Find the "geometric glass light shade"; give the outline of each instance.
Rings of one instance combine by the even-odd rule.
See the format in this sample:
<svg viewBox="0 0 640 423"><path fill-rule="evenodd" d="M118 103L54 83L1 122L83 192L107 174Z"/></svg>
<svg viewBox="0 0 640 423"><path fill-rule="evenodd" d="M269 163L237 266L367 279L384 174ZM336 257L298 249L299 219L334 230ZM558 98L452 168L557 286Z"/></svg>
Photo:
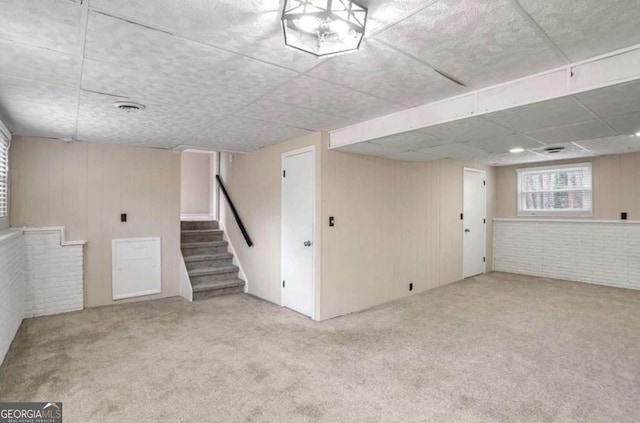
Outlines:
<svg viewBox="0 0 640 423"><path fill-rule="evenodd" d="M358 50L365 32L367 13L367 8L348 0L286 0L282 16L282 23L286 45L312 54L319 57L329 56Z"/></svg>

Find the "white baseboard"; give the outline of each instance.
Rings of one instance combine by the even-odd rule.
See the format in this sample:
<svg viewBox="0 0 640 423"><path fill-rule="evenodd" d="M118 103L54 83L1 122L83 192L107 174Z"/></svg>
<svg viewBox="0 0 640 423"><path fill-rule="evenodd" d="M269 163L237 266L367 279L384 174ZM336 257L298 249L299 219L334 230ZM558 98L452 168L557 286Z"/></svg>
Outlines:
<svg viewBox="0 0 640 423"><path fill-rule="evenodd" d="M213 214L181 214L181 220L184 221L207 221L216 220Z"/></svg>

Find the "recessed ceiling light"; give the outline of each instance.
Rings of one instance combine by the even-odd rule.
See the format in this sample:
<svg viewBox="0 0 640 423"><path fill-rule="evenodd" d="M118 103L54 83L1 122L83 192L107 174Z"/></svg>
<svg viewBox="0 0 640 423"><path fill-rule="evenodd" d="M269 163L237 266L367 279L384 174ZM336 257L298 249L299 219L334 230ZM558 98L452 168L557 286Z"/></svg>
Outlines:
<svg viewBox="0 0 640 423"><path fill-rule="evenodd" d="M635 135L636 137L640 137L640 131L638 132L636 132Z"/></svg>
<svg viewBox="0 0 640 423"><path fill-rule="evenodd" d="M307 52L319 57L335 55L358 50L364 35L368 9L350 0L285 0L282 16L282 23L286 45L293 48Z"/></svg>
<svg viewBox="0 0 640 423"><path fill-rule="evenodd" d="M524 148L517 147L519 148L512 148L510 151L510 153L515 153L513 154L520 153L521 153L525 151Z"/></svg>
<svg viewBox="0 0 640 423"><path fill-rule="evenodd" d="M128 112L144 110L145 106L139 103L123 101L118 101L114 103L113 102L114 107L120 110Z"/></svg>

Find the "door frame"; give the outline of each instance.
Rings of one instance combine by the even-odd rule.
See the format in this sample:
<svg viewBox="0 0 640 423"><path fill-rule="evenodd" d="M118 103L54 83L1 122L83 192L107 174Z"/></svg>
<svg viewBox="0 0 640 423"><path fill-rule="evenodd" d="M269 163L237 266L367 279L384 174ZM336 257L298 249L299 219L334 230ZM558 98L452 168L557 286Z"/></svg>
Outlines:
<svg viewBox="0 0 640 423"><path fill-rule="evenodd" d="M281 158L281 171L280 175L281 181L281 255L281 264L280 285L281 291L280 306L285 307L285 288L281 285L284 278L285 262L284 264L285 236L284 232L285 210L285 177L282 176L285 169L285 162L286 158L306 153L312 153L312 246L312 270L311 288L312 292L312 308L311 319L316 321L316 247L317 245L316 234L316 150L315 145L301 148L282 153Z"/></svg>
<svg viewBox="0 0 640 423"><path fill-rule="evenodd" d="M487 201L487 187L485 182L484 188L484 197L485 205L484 209L485 221L485 225L483 233L483 246L485 261L483 265L483 270L482 274L486 274L487 240L487 232L488 224L485 220L488 218L487 211L488 206ZM487 174L486 170L479 169L467 167L463 167L462 196L462 214L465 210L464 187L464 183L465 173L468 171L482 174L486 183L487 179ZM465 222L463 213L463 219L461 220L462 254L462 279L467 278L464 274L464 258L465 260L464 251L465 251L464 246L465 240L464 233L464 228Z"/></svg>

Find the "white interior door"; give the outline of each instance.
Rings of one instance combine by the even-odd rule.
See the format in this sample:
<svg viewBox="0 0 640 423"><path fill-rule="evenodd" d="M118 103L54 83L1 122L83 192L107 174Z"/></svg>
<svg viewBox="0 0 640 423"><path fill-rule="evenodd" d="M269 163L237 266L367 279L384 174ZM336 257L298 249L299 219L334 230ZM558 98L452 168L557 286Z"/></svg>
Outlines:
<svg viewBox="0 0 640 423"><path fill-rule="evenodd" d="M282 260L282 267L283 281L282 296L283 306L313 318L314 306L314 216L315 184L314 180L315 154L314 149L303 149L283 154L282 213L282 239L283 243Z"/></svg>
<svg viewBox="0 0 640 423"><path fill-rule="evenodd" d="M485 273L486 239L486 175L484 171L472 169L464 169L463 208L463 278Z"/></svg>

